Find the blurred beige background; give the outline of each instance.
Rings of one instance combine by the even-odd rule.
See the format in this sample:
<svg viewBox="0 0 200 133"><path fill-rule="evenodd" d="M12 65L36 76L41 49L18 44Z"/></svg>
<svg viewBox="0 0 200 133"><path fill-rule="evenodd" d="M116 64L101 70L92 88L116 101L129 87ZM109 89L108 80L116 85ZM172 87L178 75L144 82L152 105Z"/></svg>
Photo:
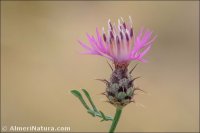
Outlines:
<svg viewBox="0 0 200 133"><path fill-rule="evenodd" d="M91 2L51 1L35 1L29 2L21 1L1 1L1 107L1 112L2 126L10 126L12 125L25 126L35 125L40 126L70 126L72 132L80 131L89 132L96 131L105 132L109 130L110 122L99 122L100 119L89 116L78 100L68 92L72 89L86 88L92 96L98 108L102 110L109 115L114 115L115 109L110 104L103 102L106 98L98 93L105 91L105 85L93 79L100 78L109 78L111 72L104 58L78 54L83 50L77 42L78 39L87 42L85 33L95 34L95 27L107 26L107 20L110 19L116 22L118 17L122 16L127 21L129 14L133 19L136 32L143 26L153 30L159 36L151 50L145 57L150 61L146 64L140 63L134 74L143 77L135 82L136 85L152 94L150 95L137 95L135 98L136 102L144 104L145 108L131 104L125 108L116 131L143 132L197 132L199 129L199 69L199 25L199 16L198 1L169 2L165 1L151 1L147 2L143 1L112 2L100 1ZM137 62L134 62L130 65L132 66Z"/></svg>

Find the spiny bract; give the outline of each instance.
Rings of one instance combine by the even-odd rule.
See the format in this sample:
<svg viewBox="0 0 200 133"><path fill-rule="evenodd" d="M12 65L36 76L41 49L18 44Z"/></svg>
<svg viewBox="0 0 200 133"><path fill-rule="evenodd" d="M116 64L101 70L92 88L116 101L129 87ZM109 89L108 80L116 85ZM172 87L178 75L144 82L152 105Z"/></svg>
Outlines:
<svg viewBox="0 0 200 133"><path fill-rule="evenodd" d="M133 98L134 94L134 91L139 90L140 90L139 88L135 88L134 84L134 80L138 78L139 77L133 78L131 75L132 72L136 66L129 72L128 71L127 67L122 65L123 66L116 66L115 64L115 68L111 75L110 80L111 81L103 80L100 81L106 81L106 92L104 93L107 97L110 103L117 107L123 107L129 103L132 102L134 102ZM124 65L126 65L125 63Z"/></svg>

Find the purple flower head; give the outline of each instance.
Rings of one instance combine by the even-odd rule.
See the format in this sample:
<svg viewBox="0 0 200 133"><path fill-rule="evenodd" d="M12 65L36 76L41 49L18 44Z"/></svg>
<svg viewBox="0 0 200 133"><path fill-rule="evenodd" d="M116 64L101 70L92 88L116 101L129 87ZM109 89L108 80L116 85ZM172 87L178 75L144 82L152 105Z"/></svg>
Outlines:
<svg viewBox="0 0 200 133"><path fill-rule="evenodd" d="M102 29L102 33L101 35L96 27L96 39L95 37L88 34L87 33L87 37L90 43L91 47L87 46L87 45L80 41L79 42L85 50L84 54L88 54L97 55L103 56L118 64L122 63L126 63L129 64L129 62L133 60L137 60L143 62L147 60L143 59L144 55L149 51L153 43L156 38L156 36L152 37L152 31L146 30L143 27L137 35L135 34L132 25L132 21L130 16L129 18L131 23L127 24L123 21L123 18L119 19L118 20L118 25L112 24L109 18L108 23L108 27L107 34L104 29L103 27Z"/></svg>

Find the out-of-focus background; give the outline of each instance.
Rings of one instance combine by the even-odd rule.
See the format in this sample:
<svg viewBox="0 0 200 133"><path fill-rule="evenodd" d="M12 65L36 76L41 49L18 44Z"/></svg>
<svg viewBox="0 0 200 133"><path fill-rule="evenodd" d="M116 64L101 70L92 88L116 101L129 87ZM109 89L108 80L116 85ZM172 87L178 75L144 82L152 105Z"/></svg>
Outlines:
<svg viewBox="0 0 200 133"><path fill-rule="evenodd" d="M124 2L116 1L96 1L92 2L86 1L79 2L65 1L1 1L1 118L2 126L29 126L33 125L40 126L70 126L72 132L82 131L87 132L97 131L104 132L108 131L111 122L99 122L100 119L89 116L86 111L80 103L69 91L72 89L77 89L86 88L90 93L99 109L104 111L107 115L114 115L115 109L109 104L105 102L106 98L99 94L105 90L105 85L95 80L97 78L109 78L111 71L106 62L106 59L101 57L79 54L84 50L77 42L79 39L88 44L85 33L94 34L96 28L107 27L107 20L110 18L112 22L117 22L118 17L123 17L127 22L129 14L133 19L134 27L136 32L143 26L152 30L159 36L149 53L145 56L149 63L140 63L134 72L134 76L142 76L142 78L137 80L134 84L151 94L149 95L142 94L135 96L136 103L144 104L145 108L130 103L124 110L116 131L122 132L172 132L197 132L199 129L199 45L199 12L198 1L147 1L128 1ZM134 66L137 63L133 61L130 67Z"/></svg>

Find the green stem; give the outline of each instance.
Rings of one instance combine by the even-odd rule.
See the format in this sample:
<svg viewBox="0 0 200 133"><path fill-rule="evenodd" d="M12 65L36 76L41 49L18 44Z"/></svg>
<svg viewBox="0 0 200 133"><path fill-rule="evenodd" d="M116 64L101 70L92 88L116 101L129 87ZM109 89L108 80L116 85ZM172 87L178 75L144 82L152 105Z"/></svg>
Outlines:
<svg viewBox="0 0 200 133"><path fill-rule="evenodd" d="M123 108L116 108L116 112L111 126L109 132L109 133L113 133L117 125L121 115L122 109Z"/></svg>

